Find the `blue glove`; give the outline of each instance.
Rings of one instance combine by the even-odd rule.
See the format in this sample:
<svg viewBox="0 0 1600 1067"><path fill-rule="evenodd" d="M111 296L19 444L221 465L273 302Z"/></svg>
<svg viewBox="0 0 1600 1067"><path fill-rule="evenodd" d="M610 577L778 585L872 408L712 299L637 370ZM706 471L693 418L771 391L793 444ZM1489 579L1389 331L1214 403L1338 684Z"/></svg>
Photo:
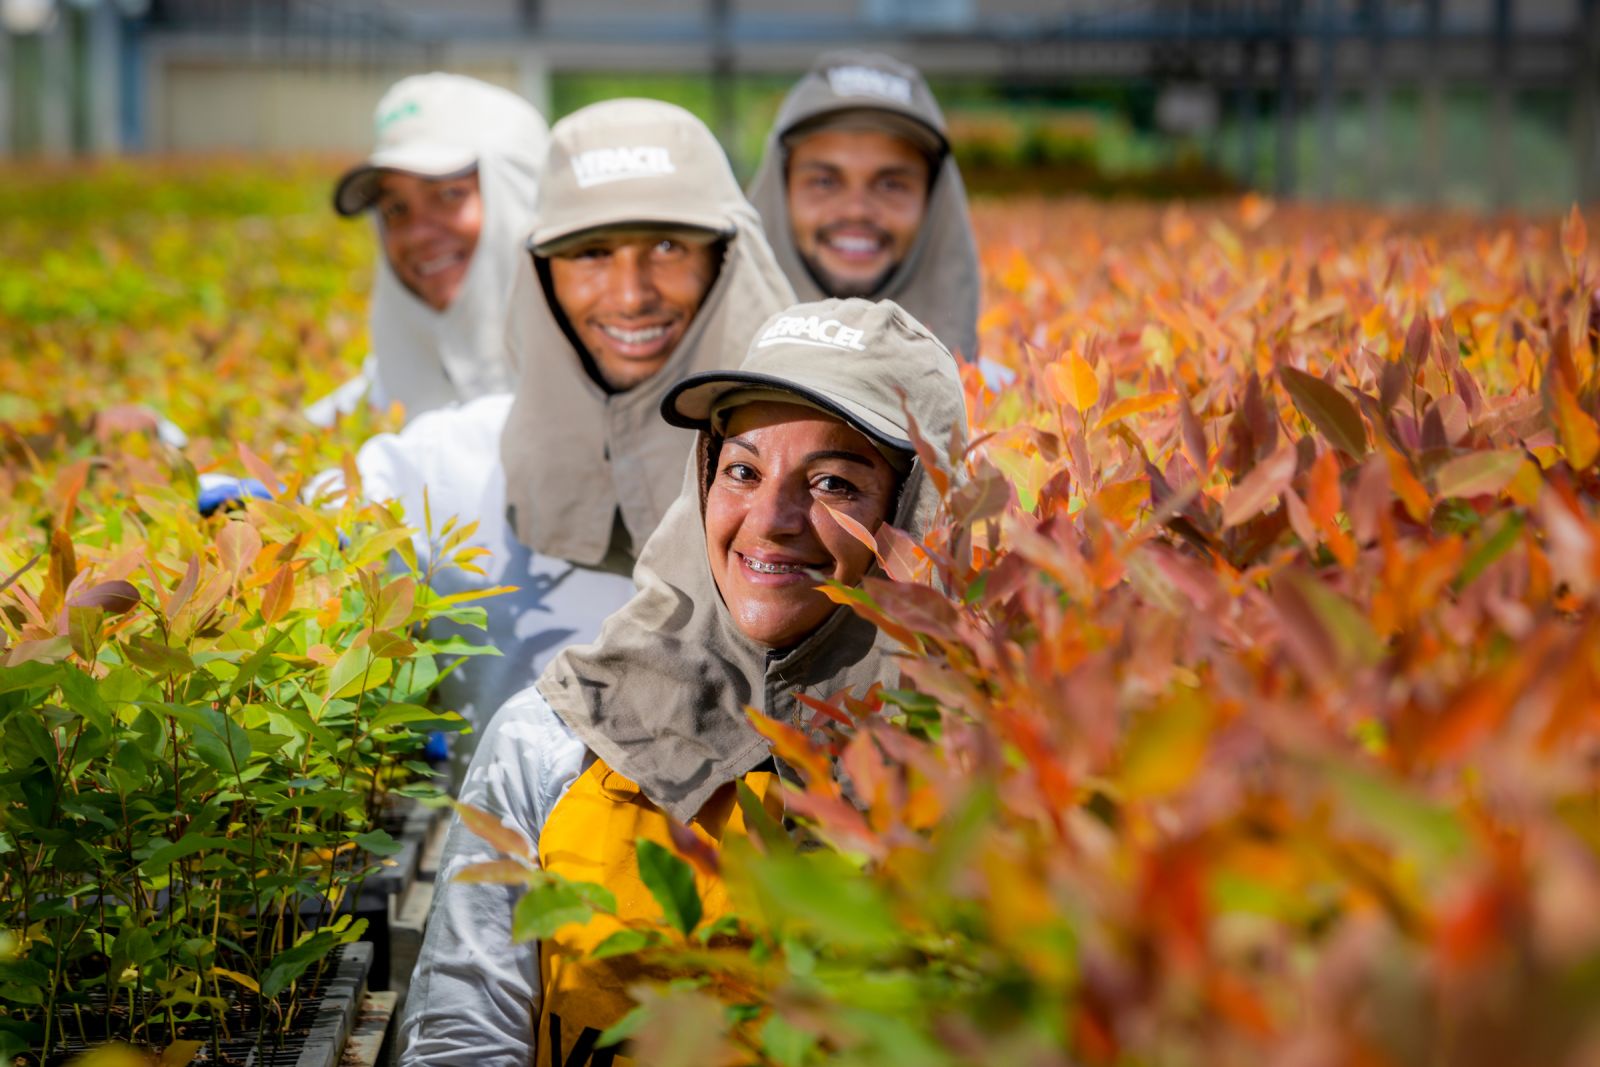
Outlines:
<svg viewBox="0 0 1600 1067"><path fill-rule="evenodd" d="M447 735L441 731L434 731L429 734L427 742L423 751L423 758L429 762L441 762L447 760L449 754L448 750Z"/></svg>
<svg viewBox="0 0 1600 1067"><path fill-rule="evenodd" d="M200 490L198 500L199 513L203 516L210 516L219 509L228 510L239 507L249 498L271 499L272 494L261 481L253 478L239 478L208 473L200 476Z"/></svg>

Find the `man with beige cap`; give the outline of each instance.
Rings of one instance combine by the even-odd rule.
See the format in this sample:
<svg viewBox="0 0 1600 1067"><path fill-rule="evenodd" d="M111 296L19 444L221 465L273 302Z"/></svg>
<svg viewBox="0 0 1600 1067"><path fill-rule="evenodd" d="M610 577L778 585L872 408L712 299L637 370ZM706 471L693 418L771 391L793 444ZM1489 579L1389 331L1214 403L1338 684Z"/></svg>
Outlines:
<svg viewBox="0 0 1600 1067"><path fill-rule="evenodd" d="M514 382L503 344L503 330L521 242L529 227L549 135L545 120L531 104L505 89L452 73L431 73L401 79L382 97L375 111L376 147L366 160L343 175L335 189L334 208L348 218L371 211L380 248L370 310L371 353L360 376L306 410L312 421L324 424L365 398L376 407L401 401L408 419L431 409L510 389Z"/></svg>
<svg viewBox="0 0 1600 1067"><path fill-rule="evenodd" d="M424 492L436 525L452 514L479 523L470 543L488 550L481 575L448 566L435 572L434 589L445 594L512 584L519 591L487 600L488 640L502 655L473 657L441 682L441 703L481 726L503 701L529 684L567 643L591 640L607 615L631 597L633 560L672 500L693 433L663 423L655 414L660 396L688 374L733 365L762 319L794 298L718 143L704 124L682 108L652 100L613 100L583 108L555 124L532 228L518 262L503 339L508 361L518 370L516 390L425 414L397 434L378 435L357 456L366 496L402 499L409 521L422 524ZM484 635L470 628L462 636L481 643Z"/></svg>
<svg viewBox="0 0 1600 1067"><path fill-rule="evenodd" d="M749 193L780 262L802 300L831 296L895 300L911 312L962 359L977 361L978 261L963 182L950 150L944 116L918 70L883 54L840 50L823 55L785 98Z"/></svg>

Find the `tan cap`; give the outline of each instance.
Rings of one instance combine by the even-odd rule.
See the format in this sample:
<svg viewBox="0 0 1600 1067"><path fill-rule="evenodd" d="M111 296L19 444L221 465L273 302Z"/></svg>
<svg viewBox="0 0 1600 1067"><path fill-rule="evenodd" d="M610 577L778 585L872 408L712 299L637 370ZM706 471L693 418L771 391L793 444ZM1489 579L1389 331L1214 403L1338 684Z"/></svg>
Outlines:
<svg viewBox="0 0 1600 1067"><path fill-rule="evenodd" d="M824 113L791 128L782 135L781 142L789 149L817 132L837 130L868 130L888 134L906 141L932 160L938 160L949 148L943 135L925 122L895 110L873 107L857 107Z"/></svg>
<svg viewBox="0 0 1600 1067"><path fill-rule="evenodd" d="M684 229L731 237L736 226L732 216L712 206L721 202L744 202L723 150L705 125L687 110L658 100L618 99L590 105L562 119L553 128L530 247L543 255L588 231L620 227Z"/></svg>
<svg viewBox="0 0 1600 1067"><path fill-rule="evenodd" d="M959 380L955 357L919 322L895 302L851 298L796 305L769 318L757 334L739 370L696 374L679 383L661 401L662 416L672 425L705 430L728 393L753 389L782 391L833 414L884 445L907 451L914 449L903 397L935 375Z"/></svg>
<svg viewBox="0 0 1600 1067"><path fill-rule="evenodd" d="M334 206L341 215L356 215L373 205L383 171L398 171L431 180L467 174L477 167L483 153L493 147L519 143L542 143L546 136L544 120L532 105L510 91L461 75L432 73L404 78L384 93L375 110L375 148L364 162L343 174L335 189Z"/></svg>

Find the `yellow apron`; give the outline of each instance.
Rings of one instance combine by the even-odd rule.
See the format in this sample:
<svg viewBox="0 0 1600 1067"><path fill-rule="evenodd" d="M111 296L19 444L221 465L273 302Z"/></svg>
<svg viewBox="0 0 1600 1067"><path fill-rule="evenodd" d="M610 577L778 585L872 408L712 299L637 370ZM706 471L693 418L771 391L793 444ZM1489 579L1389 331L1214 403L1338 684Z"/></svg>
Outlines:
<svg viewBox="0 0 1600 1067"><path fill-rule="evenodd" d="M574 783L554 808L540 834L539 859L543 868L575 881L598 883L616 895L618 917L664 922L662 911L639 876L635 841L644 837L671 849L668 816L642 795L637 785L597 760ZM646 976L634 958L626 956L588 961L586 953L622 927L616 918L598 914L585 924L569 924L539 944L541 1007L536 1033L536 1067L634 1067L634 1061L614 1047L594 1049L599 1035L635 1006L626 989ZM715 792L689 825L699 839L715 848L727 834L747 834L733 782ZM723 881L695 872L695 883L702 902L703 923L714 922L729 910ZM754 770L742 778L776 820L783 816L774 773Z"/></svg>

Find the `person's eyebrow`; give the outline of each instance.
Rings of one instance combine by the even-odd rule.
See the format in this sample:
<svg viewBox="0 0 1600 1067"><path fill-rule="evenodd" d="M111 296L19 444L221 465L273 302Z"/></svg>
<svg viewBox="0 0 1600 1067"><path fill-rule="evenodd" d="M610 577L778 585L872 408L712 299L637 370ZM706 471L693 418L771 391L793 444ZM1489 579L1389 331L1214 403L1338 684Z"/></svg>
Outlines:
<svg viewBox="0 0 1600 1067"><path fill-rule="evenodd" d="M911 164L894 164L879 169L874 176L878 178L903 176L910 177L924 173L923 169Z"/></svg>
<svg viewBox="0 0 1600 1067"><path fill-rule="evenodd" d="M875 466L870 458L862 453L845 450L822 450L808 454L804 462L809 463L821 460L832 459L869 467Z"/></svg>
<svg viewBox="0 0 1600 1067"><path fill-rule="evenodd" d="M829 172L837 172L841 169L839 165L826 160L805 160L795 165L795 169L804 170L817 170Z"/></svg>
<svg viewBox="0 0 1600 1067"><path fill-rule="evenodd" d="M724 445L737 445L752 454L758 457L760 456L759 449L752 443L741 437L735 437L724 440Z"/></svg>

